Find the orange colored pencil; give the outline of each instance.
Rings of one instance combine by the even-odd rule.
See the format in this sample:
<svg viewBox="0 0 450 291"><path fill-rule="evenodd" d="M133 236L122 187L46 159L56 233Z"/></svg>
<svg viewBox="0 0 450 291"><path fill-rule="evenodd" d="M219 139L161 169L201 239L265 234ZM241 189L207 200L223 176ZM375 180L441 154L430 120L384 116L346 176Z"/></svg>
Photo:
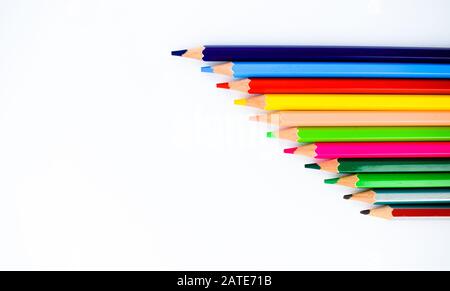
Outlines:
<svg viewBox="0 0 450 291"><path fill-rule="evenodd" d="M329 126L450 126L450 111L279 111L253 116L250 119L254 121L264 122L283 127Z"/></svg>

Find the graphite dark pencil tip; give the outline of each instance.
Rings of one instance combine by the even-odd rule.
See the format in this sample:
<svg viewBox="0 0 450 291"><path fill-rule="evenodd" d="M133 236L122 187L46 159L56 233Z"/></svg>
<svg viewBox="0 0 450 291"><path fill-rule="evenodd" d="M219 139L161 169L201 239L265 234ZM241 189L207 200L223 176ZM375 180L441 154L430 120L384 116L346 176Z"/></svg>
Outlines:
<svg viewBox="0 0 450 291"><path fill-rule="evenodd" d="M183 54L187 52L187 51L185 48L184 50L180 50L172 51L171 54L173 56L182 56Z"/></svg>
<svg viewBox="0 0 450 291"><path fill-rule="evenodd" d="M364 215L369 215L370 214L370 210L363 210L359 212Z"/></svg>
<svg viewBox="0 0 450 291"><path fill-rule="evenodd" d="M343 199L347 200L351 199L353 195L351 194L346 194L348 195L344 195L343 198Z"/></svg>
<svg viewBox="0 0 450 291"><path fill-rule="evenodd" d="M311 163L309 164L305 164L304 167L310 169L315 169L319 170L321 169L319 165L316 163Z"/></svg>

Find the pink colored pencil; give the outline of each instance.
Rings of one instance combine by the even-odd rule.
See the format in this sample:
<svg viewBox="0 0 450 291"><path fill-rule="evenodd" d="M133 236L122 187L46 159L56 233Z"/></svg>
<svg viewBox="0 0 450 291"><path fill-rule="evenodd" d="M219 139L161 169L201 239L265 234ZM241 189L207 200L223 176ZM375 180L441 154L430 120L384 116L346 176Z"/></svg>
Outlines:
<svg viewBox="0 0 450 291"><path fill-rule="evenodd" d="M450 142L331 142L327 143L321 142L315 143L293 148L285 149L284 152L290 154L296 154L318 159L353 158L445 158L450 157Z"/></svg>

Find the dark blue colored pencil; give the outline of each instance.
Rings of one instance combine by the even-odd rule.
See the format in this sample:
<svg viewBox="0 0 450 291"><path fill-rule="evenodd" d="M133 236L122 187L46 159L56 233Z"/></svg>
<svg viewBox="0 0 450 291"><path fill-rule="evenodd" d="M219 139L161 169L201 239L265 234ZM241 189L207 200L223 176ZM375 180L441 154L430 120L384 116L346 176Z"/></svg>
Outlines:
<svg viewBox="0 0 450 291"><path fill-rule="evenodd" d="M261 62L268 61L286 61L304 62L308 61L349 62L406 62L429 63L450 63L450 48L416 47L389 47L351 46L231 46L209 45L203 47L192 49L173 51L172 55L192 58L207 61L257 61Z"/></svg>

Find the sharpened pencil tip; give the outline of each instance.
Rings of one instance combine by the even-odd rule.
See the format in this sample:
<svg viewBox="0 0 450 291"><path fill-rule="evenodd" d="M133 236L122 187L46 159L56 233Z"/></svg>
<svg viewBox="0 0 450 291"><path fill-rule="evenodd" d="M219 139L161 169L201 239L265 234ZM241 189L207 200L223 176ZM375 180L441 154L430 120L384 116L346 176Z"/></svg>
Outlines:
<svg viewBox="0 0 450 291"><path fill-rule="evenodd" d="M359 212L364 215L369 215L370 214L370 210L363 210Z"/></svg>
<svg viewBox="0 0 450 291"><path fill-rule="evenodd" d="M353 194L348 194L346 195L345 196L344 194L343 199L348 200L352 198Z"/></svg>
<svg viewBox="0 0 450 291"><path fill-rule="evenodd" d="M238 99L234 100L234 104L237 105L245 106L247 104L247 100L244 98L240 99Z"/></svg>
<svg viewBox="0 0 450 291"><path fill-rule="evenodd" d="M309 164L305 164L304 167L310 169L315 169L319 170L322 168L316 163L313 163Z"/></svg>
<svg viewBox="0 0 450 291"><path fill-rule="evenodd" d="M172 51L171 54L173 56L183 56L183 53L184 55L187 51L185 48L184 50L180 50Z"/></svg>
<svg viewBox="0 0 450 291"><path fill-rule="evenodd" d="M213 68L210 66L206 66L201 68L201 72L208 73L214 73Z"/></svg>
<svg viewBox="0 0 450 291"><path fill-rule="evenodd" d="M339 180L339 178L333 178L331 179L326 179L324 180L325 184L336 184Z"/></svg>
<svg viewBox="0 0 450 291"><path fill-rule="evenodd" d="M284 153L289 154L294 154L297 149L297 147L292 147L294 148L287 148L283 150Z"/></svg>
<svg viewBox="0 0 450 291"><path fill-rule="evenodd" d="M227 89L231 88L229 87L229 83L225 82L227 83L220 83L216 84L217 89L218 88Z"/></svg>

